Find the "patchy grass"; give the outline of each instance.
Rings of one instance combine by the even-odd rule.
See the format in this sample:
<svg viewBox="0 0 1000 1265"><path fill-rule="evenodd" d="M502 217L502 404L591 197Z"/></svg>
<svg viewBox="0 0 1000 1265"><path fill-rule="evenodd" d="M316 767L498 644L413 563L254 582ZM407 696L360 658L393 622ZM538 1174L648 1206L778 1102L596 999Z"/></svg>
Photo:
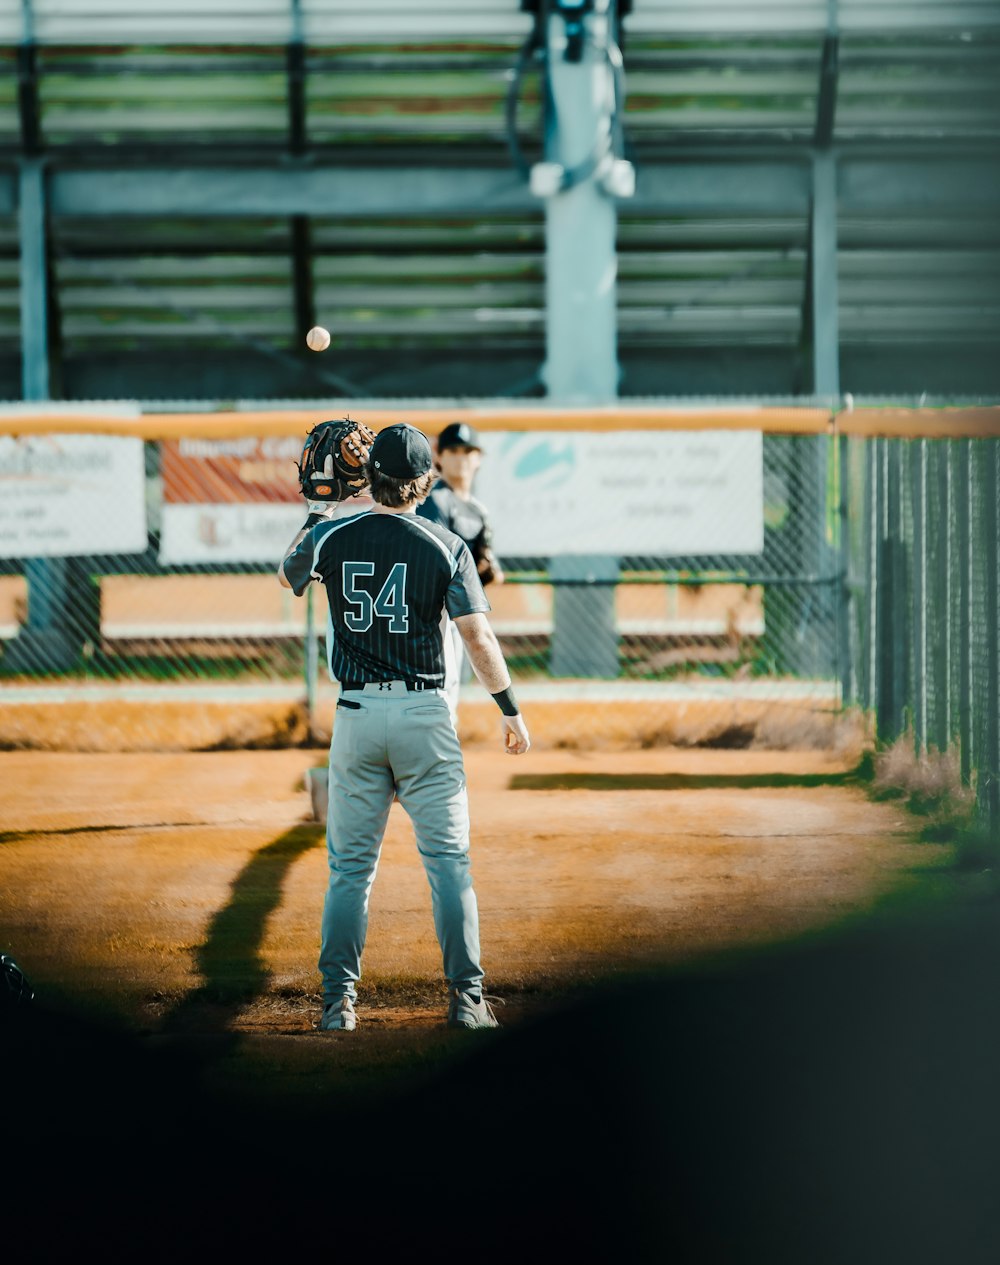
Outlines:
<svg viewBox="0 0 1000 1265"><path fill-rule="evenodd" d="M943 752L933 749L920 753L916 751L912 733L906 732L885 750L867 752L859 767L860 780L866 781L873 800L901 800L909 812L922 821L914 834L924 842L953 844L956 868L970 870L991 870L1000 863L1000 842L990 836L977 818L975 788L964 783L961 775L960 754L955 747Z"/></svg>
<svg viewBox="0 0 1000 1265"><path fill-rule="evenodd" d="M903 798L908 809L916 815L929 819L966 824L975 808L975 790L962 783L959 753L954 748L941 752L933 748L917 753L912 733L907 732L887 748L873 752L871 758L871 781L873 794L876 799Z"/></svg>

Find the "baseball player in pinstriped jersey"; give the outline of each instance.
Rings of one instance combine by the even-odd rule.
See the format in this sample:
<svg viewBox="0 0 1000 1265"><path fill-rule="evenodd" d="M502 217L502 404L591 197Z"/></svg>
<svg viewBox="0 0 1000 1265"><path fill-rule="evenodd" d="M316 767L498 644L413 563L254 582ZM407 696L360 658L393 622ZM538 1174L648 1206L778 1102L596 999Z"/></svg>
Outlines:
<svg viewBox="0 0 1000 1265"><path fill-rule="evenodd" d="M436 440L438 482L417 509L418 516L440 524L456 534L468 545L484 588L491 583L504 583L503 570L492 549L492 531L485 506L471 494L482 457L482 445L478 434L469 424L455 422L445 427ZM472 676L466 669L461 637L453 623L449 620L445 631L446 691L453 718L456 719L462 681Z"/></svg>
<svg viewBox="0 0 1000 1265"><path fill-rule="evenodd" d="M397 425L381 430L371 448L366 472L374 505L352 513L339 506L332 518L312 513L279 566L279 581L300 596L313 579L325 585L329 604L328 658L331 676L341 683L331 749L327 836L330 876L322 920L320 966L324 993L323 1030L352 1030L371 891L391 803L396 795L410 817L431 888L435 924L450 992L448 1025L467 1028L496 1027L496 1019L482 991L477 905L470 872L468 802L461 750L445 696L442 630L446 613L457 623L476 676L499 704L505 751L516 756L527 751L531 741L512 694L509 672L485 612L490 609L467 545L449 530L416 517L416 508L435 482L428 438L411 426Z"/></svg>

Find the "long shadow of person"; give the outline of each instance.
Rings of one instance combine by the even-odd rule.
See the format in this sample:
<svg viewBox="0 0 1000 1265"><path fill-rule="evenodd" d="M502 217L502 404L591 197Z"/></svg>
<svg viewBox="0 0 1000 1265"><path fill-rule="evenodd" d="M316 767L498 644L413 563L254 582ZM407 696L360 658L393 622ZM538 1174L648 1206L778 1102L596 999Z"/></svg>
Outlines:
<svg viewBox="0 0 1000 1265"><path fill-rule="evenodd" d="M260 953L269 918L280 905L282 886L293 863L325 837L322 825L297 825L254 853L232 883L229 900L212 918L204 941L195 952L195 963L203 981L166 1014L160 1030L163 1035L205 1035L210 1039L214 1056L224 1055L239 1036L231 1031L231 1024L241 1011L265 992L271 975Z"/></svg>

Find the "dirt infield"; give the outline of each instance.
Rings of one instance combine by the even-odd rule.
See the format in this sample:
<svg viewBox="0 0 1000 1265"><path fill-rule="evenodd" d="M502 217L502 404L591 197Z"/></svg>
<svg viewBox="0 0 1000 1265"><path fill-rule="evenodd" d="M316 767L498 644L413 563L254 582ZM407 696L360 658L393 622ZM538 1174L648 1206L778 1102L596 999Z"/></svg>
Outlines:
<svg viewBox="0 0 1000 1265"><path fill-rule="evenodd" d="M505 998L508 1022L570 989L651 964L690 961L715 951L774 942L839 922L916 881L946 858L946 848L912 842L912 825L898 806L872 803L859 786L843 782L846 763L818 752L693 751L535 752L517 761L477 744L466 752L474 826L473 853L489 987ZM319 750L109 755L20 752L1 753L0 943L28 972L40 995L109 1012L145 1032L237 1032L264 1037L311 1034L318 1013L317 930L327 868L321 828L312 822L304 775L324 758ZM393 807L374 895L359 1014L369 1030L440 1024L444 996L427 886L405 814Z"/></svg>

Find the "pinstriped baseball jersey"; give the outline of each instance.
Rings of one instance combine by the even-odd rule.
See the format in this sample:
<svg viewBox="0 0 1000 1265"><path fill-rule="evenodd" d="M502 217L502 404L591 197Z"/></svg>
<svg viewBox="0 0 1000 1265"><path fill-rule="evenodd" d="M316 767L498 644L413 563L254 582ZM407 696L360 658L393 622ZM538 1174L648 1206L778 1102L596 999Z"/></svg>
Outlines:
<svg viewBox="0 0 1000 1265"><path fill-rule="evenodd" d="M452 618L491 610L467 545L455 534L412 513L394 514L366 510L354 516L314 525L284 563L285 574L297 596L302 594L312 579L323 582L329 602L328 661L331 677L339 681L422 681L431 687L443 687L445 670L441 626L445 610Z"/></svg>
<svg viewBox="0 0 1000 1265"><path fill-rule="evenodd" d="M430 521L439 523L454 532L470 546L488 528L489 520L485 506L473 496L466 499L459 497L444 479L439 479L427 498L417 509L417 515Z"/></svg>

